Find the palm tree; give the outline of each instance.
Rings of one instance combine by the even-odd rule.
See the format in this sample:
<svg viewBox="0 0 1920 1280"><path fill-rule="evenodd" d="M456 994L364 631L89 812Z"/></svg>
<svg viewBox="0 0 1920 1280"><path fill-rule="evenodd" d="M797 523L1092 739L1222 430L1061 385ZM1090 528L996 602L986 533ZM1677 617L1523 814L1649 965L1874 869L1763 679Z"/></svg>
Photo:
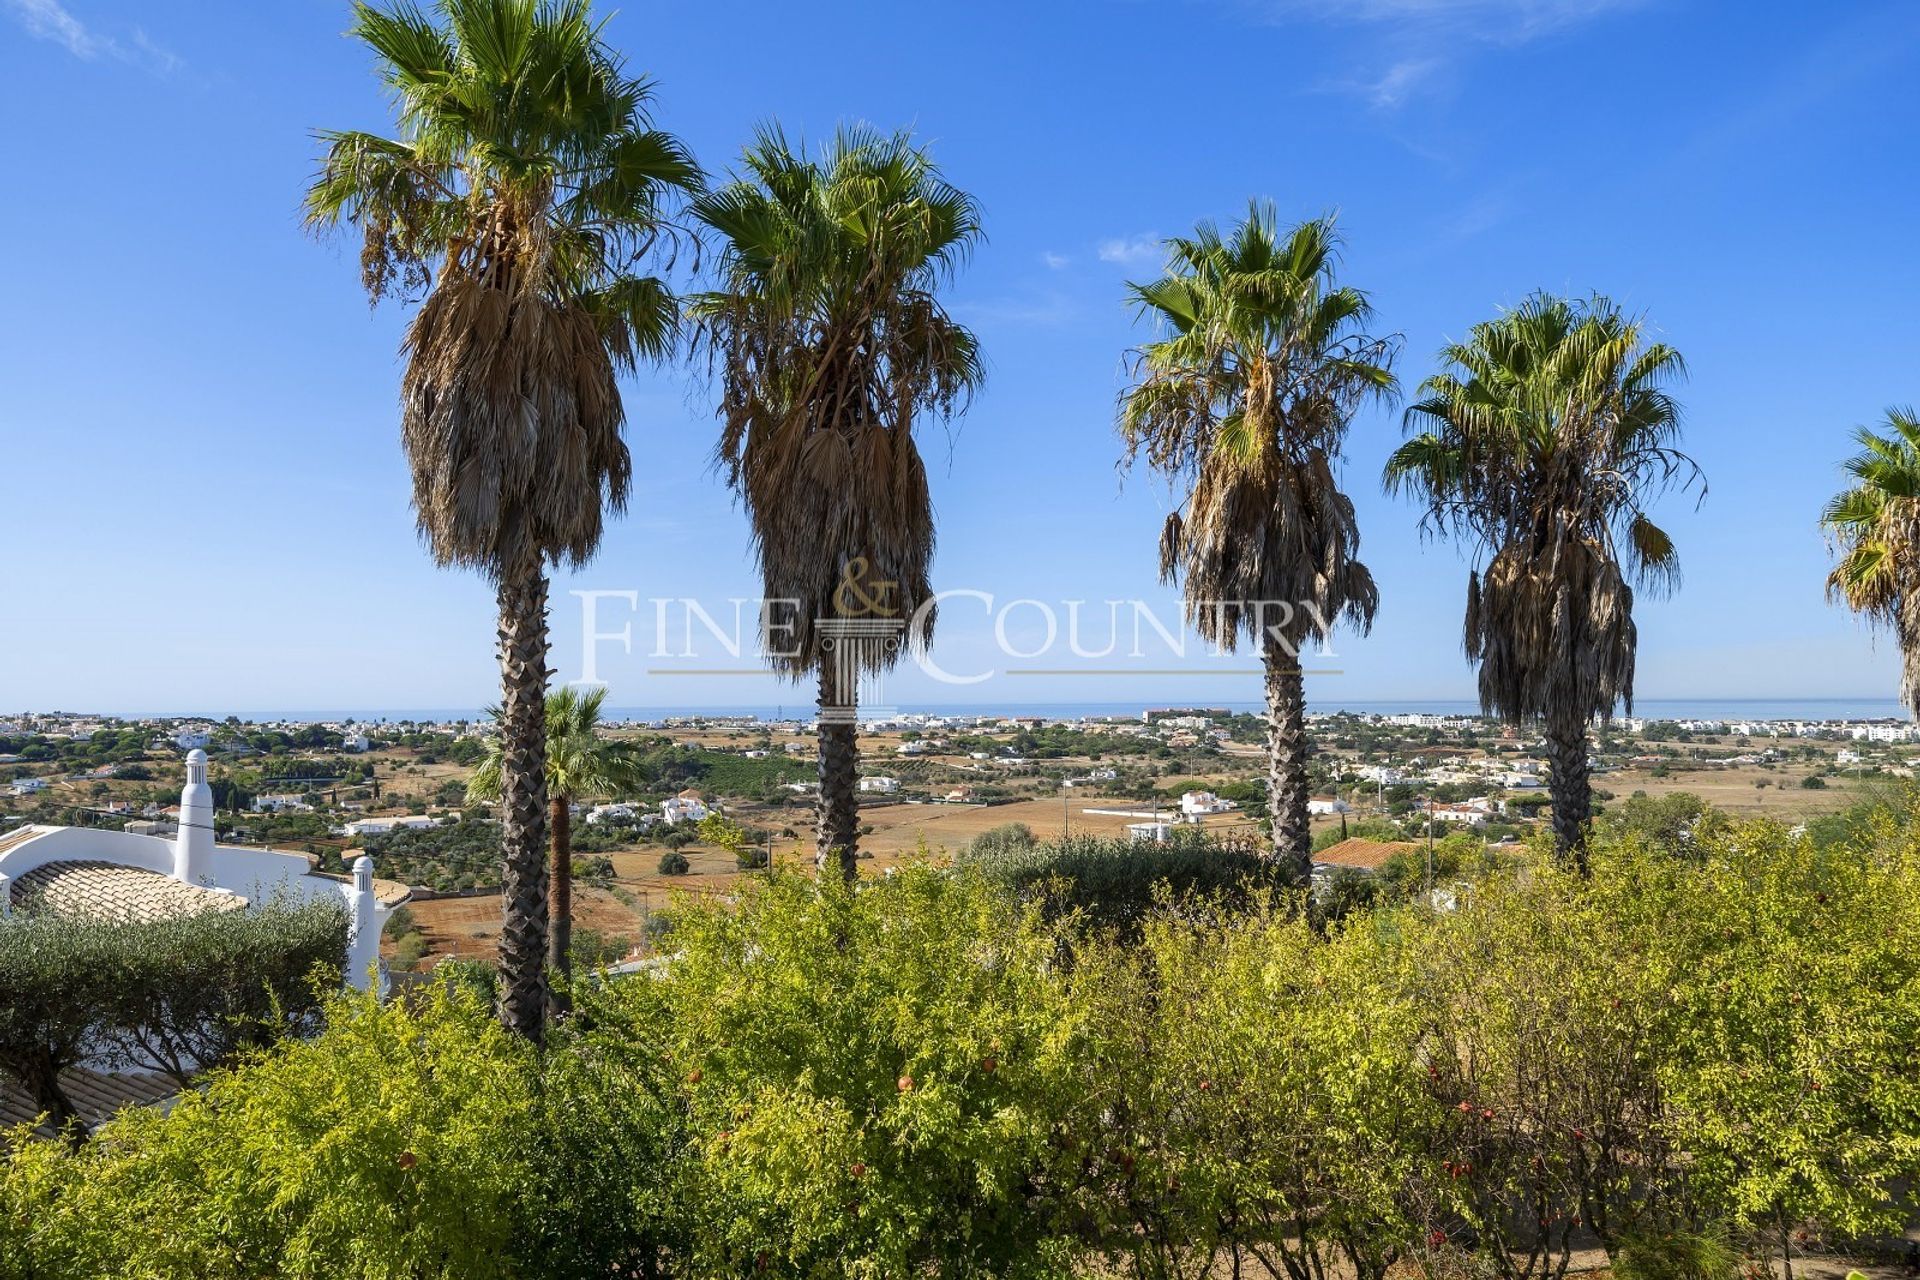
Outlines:
<svg viewBox="0 0 1920 1280"><path fill-rule="evenodd" d="M641 782L640 754L633 743L600 736L600 717L607 694L605 687L583 694L573 686L563 686L545 696L545 782L549 813L550 853L550 924L547 963L564 977L570 973L571 914L571 804L579 799L620 794ZM505 758L503 735L497 732L488 741L487 753L468 782L468 801L475 803L497 803L502 793ZM501 708L489 708L497 726L502 721Z"/></svg>
<svg viewBox="0 0 1920 1280"><path fill-rule="evenodd" d="M763 625L772 662L791 677L817 676L820 717L816 859L823 874L833 863L848 882L857 874L857 679L895 664L902 643L926 644L935 619L928 573L936 536L926 473L912 430L923 416L948 417L962 408L982 376L975 337L949 317L936 295L981 235L974 202L946 183L928 155L905 134L886 136L858 127L844 130L816 157L769 128L744 153L742 177L696 202L693 215L718 235L719 287L692 300L690 310L721 387L719 461L747 510L768 604Z"/></svg>
<svg viewBox="0 0 1920 1280"><path fill-rule="evenodd" d="M1827 582L1828 597L1894 630L1903 658L1901 699L1920 717L1920 419L1912 408L1889 408L1882 433L1862 427L1855 437L1863 450L1843 465L1855 483L1832 500L1823 514L1822 523L1841 555Z"/></svg>
<svg viewBox="0 0 1920 1280"><path fill-rule="evenodd" d="M1395 392L1391 364L1398 340L1365 334L1372 308L1362 293L1334 283L1338 239L1331 218L1309 221L1283 232L1270 205L1254 204L1246 219L1224 234L1203 222L1192 237L1169 240L1167 272L1155 282L1128 286L1139 311L1156 319L1167 336L1140 347L1135 355L1136 383L1122 395L1119 423L1129 465L1143 453L1150 467L1191 488L1166 522L1159 544L1162 580L1182 582L1186 619L1210 643L1232 652L1243 635L1262 652L1268 715L1270 809L1274 855L1301 881L1312 870L1301 645L1340 618L1367 630L1378 605L1374 580L1356 556L1359 538L1353 503L1339 488L1336 472L1350 418L1363 401Z"/></svg>
<svg viewBox="0 0 1920 1280"><path fill-rule="evenodd" d="M362 278L370 295L420 302L405 338L401 414L419 529L438 563L479 569L496 587L502 684L504 915L500 1014L505 1025L538 1039L546 1005L546 809L543 717L547 666L547 567L585 563L598 547L605 509L623 510L631 475L617 375L668 350L676 329L676 303L662 281L639 270L674 235L664 201L699 184L698 168L677 140L649 127L647 81L626 76L581 0L437 0L432 18L408 2L387 10L356 4L351 32L376 52L380 75L396 100L398 136L326 131L323 165L305 200L315 228L352 224L363 233Z"/></svg>
<svg viewBox="0 0 1920 1280"><path fill-rule="evenodd" d="M1482 709L1511 721L1542 720L1550 759L1552 811L1557 847L1586 874L1585 828L1591 808L1587 733L1590 722L1631 704L1636 645L1631 581L1657 593L1676 587L1680 568L1672 541L1645 513L1651 499L1671 488L1705 487L1699 468L1677 448L1681 410L1666 388L1685 374L1682 358L1671 346L1645 340L1644 325L1601 296L1579 303L1541 293L1441 351L1444 371L1428 378L1407 414L1408 429L1425 424L1392 454L1384 471L1388 491L1411 490L1428 505L1422 529L1473 544L1464 632L1467 656L1477 663Z"/></svg>

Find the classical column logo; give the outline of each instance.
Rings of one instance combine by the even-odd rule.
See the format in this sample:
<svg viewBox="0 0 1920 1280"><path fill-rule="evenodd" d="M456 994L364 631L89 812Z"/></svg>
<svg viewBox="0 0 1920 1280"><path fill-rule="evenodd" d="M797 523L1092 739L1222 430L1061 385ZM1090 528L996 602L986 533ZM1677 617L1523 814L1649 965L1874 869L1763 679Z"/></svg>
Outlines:
<svg viewBox="0 0 1920 1280"><path fill-rule="evenodd" d="M859 707L865 704L870 714L884 714L889 708L877 706L882 674L900 648L906 621L898 615L895 582L868 578L869 562L865 557L853 557L844 566L833 600L835 616L814 619L824 664L831 663L833 699L823 700L818 712L823 722L847 724L857 721ZM861 688L863 677L868 687Z"/></svg>

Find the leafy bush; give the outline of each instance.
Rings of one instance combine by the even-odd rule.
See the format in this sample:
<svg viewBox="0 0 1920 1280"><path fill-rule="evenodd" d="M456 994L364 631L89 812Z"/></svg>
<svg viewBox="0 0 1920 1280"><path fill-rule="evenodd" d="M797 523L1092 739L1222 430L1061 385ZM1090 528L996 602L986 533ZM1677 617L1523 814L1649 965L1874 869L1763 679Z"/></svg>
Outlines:
<svg viewBox="0 0 1920 1280"><path fill-rule="evenodd" d="M1612 1257L1615 1280L1734 1280L1741 1272L1739 1254L1721 1234L1714 1232L1670 1231L1664 1233L1627 1236Z"/></svg>
<svg viewBox="0 0 1920 1280"><path fill-rule="evenodd" d="M1051 961L1055 945L1035 909L1010 910L1001 894L979 878L918 866L850 892L787 873L743 886L738 907L688 905L674 913L673 960L655 980L611 985L590 1009L594 1043L625 1054L645 1091L659 1061L691 1129L677 1198L688 1215L685 1274L883 1277L918 1275L1052 1275L1056 1196L1074 1156L1057 1141L1074 1106L1071 1064L1079 1018Z"/></svg>
<svg viewBox="0 0 1920 1280"><path fill-rule="evenodd" d="M1134 934L1157 905L1167 900L1224 899L1245 905L1281 883L1276 865L1253 845L1217 841L1197 831L1176 830L1167 843L1081 835L1023 847L1012 843L978 852L970 848L959 860L1022 897L1040 902L1051 919L1072 914L1092 929Z"/></svg>
<svg viewBox="0 0 1920 1280"><path fill-rule="evenodd" d="M347 916L337 899L297 906L271 905L259 910L208 913L157 922L112 923L34 912L0 922L0 1067L13 1074L57 1124L74 1119L75 1109L60 1087L59 1073L84 1059L103 1058L113 1065L167 1073L184 1082L206 1066L213 1066L307 1024L316 1006L315 970L337 970L346 947Z"/></svg>
<svg viewBox="0 0 1920 1280"><path fill-rule="evenodd" d="M998 825L978 834L969 842L966 855L976 860L1011 853L1023 853L1033 848L1038 840L1029 824L1015 822Z"/></svg>
<svg viewBox="0 0 1920 1280"><path fill-rule="evenodd" d="M389 1279L516 1276L512 1247L537 1151L526 1139L540 1112L532 1050L506 1035L477 1001L439 984L418 1009L342 996L329 1009L329 1031L314 1042L291 1041L243 1069L217 1074L204 1092L185 1092L169 1113L136 1108L110 1123L103 1138L56 1165L42 1143L15 1149L9 1159L0 1252L30 1275L171 1277L342 1276Z"/></svg>
<svg viewBox="0 0 1920 1280"><path fill-rule="evenodd" d="M1332 921L1298 914L1293 900L1188 870L1179 910L1162 910L1192 848L1042 847L1022 856L909 866L850 891L788 873L739 885L736 901L680 904L648 977L579 983L574 1010L537 1053L495 1027L485 991L444 964L415 1002L382 1006L352 995L331 1003L322 1035L271 1047L166 1114L129 1113L79 1151L19 1137L0 1163L0 1272L72 1280L117 1277L783 1276L808 1277L1287 1274L1540 1276L1558 1274L1591 1232L1625 1280L1728 1280L1732 1252L1782 1250L1801 1228L1859 1240L1903 1226L1902 1189L1920 1175L1920 839L1908 810L1880 809L1822 844L1768 823L1699 820L1681 857L1635 830L1596 833L1590 882L1540 859L1524 877L1488 869L1447 913L1388 903Z"/></svg>
<svg viewBox="0 0 1920 1280"><path fill-rule="evenodd" d="M657 872L662 875L674 876L687 874L690 869L690 862L685 855L677 851L670 851L661 855L657 865Z"/></svg>

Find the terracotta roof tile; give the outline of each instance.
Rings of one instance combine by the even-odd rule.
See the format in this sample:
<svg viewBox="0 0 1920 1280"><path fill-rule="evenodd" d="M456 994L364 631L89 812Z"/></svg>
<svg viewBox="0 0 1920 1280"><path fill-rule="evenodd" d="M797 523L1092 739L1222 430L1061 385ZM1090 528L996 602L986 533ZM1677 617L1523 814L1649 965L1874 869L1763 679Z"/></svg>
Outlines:
<svg viewBox="0 0 1920 1280"><path fill-rule="evenodd" d="M1386 842L1350 837L1312 855L1314 865L1370 871L1377 871L1396 854L1416 851L1419 846L1406 842Z"/></svg>

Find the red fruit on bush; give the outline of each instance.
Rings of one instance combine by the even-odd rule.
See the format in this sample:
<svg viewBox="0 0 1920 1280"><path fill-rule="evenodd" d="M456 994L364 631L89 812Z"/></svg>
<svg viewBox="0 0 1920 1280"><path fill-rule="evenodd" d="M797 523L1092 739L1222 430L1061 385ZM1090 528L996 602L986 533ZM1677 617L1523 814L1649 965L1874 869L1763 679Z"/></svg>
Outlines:
<svg viewBox="0 0 1920 1280"><path fill-rule="evenodd" d="M1429 1234L1428 1241L1431 1248L1438 1248L1445 1244L1446 1240L1446 1236L1444 1232L1436 1228Z"/></svg>
<svg viewBox="0 0 1920 1280"><path fill-rule="evenodd" d="M1473 1109L1470 1103L1464 1100L1457 1104L1457 1110L1464 1114L1471 1114Z"/></svg>
<svg viewBox="0 0 1920 1280"><path fill-rule="evenodd" d="M1572 1131L1572 1136L1578 1141L1585 1141L1586 1135L1582 1129L1575 1127Z"/></svg>
<svg viewBox="0 0 1920 1280"><path fill-rule="evenodd" d="M1481 1113L1483 1119L1490 1120L1494 1118L1495 1114L1492 1109L1483 1109Z"/></svg>
<svg viewBox="0 0 1920 1280"><path fill-rule="evenodd" d="M1198 1083L1198 1088L1203 1092L1211 1090L1212 1085L1210 1079L1202 1078Z"/></svg>
<svg viewBox="0 0 1920 1280"><path fill-rule="evenodd" d="M905 1093L911 1092L915 1087L915 1082L912 1076L907 1074L903 1074L896 1080L898 1092Z"/></svg>
<svg viewBox="0 0 1920 1280"><path fill-rule="evenodd" d="M849 1170L851 1177L858 1179L864 1176L866 1172L866 1166L861 1162L856 1161L850 1165Z"/></svg>
<svg viewBox="0 0 1920 1280"><path fill-rule="evenodd" d="M397 1165L404 1170L412 1169L417 1163L417 1157L410 1151L403 1151L397 1158Z"/></svg>
<svg viewBox="0 0 1920 1280"><path fill-rule="evenodd" d="M983 1059L980 1064L980 1068L984 1073L991 1074L997 1069L997 1060L990 1056Z"/></svg>
<svg viewBox="0 0 1920 1280"><path fill-rule="evenodd" d="M703 1077L703 1073L701 1069L696 1067L687 1074L687 1083L691 1085L696 1085L700 1083Z"/></svg>

